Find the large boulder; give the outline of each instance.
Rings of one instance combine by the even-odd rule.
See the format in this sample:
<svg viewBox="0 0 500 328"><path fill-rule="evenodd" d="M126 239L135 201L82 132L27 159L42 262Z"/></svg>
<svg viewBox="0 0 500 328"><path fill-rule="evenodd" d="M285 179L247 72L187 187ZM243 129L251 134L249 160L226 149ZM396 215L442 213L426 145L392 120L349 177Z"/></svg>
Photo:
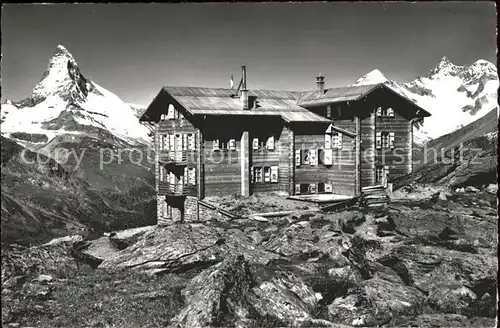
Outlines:
<svg viewBox="0 0 500 328"><path fill-rule="evenodd" d="M230 326L236 326L251 321L250 314L248 310L248 303L246 297L250 292L253 284L253 279L249 269L249 266L242 255L229 259L206 270L194 278L189 284L181 293L184 298L186 306L172 320L172 324L182 327Z"/></svg>
<svg viewBox="0 0 500 328"><path fill-rule="evenodd" d="M338 322L355 326L377 326L389 323L394 317L402 315L416 314L420 313L423 304L425 300L425 296L422 292L415 288L377 278L373 278L362 282L357 286L350 289L346 296L336 298L328 307L328 311L331 321Z"/></svg>

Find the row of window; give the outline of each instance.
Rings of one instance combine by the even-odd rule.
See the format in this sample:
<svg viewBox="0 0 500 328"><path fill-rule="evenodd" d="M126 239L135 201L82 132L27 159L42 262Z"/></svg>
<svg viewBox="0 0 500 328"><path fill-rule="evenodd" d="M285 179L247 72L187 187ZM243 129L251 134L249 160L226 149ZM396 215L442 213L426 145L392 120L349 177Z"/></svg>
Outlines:
<svg viewBox="0 0 500 328"><path fill-rule="evenodd" d="M191 150L195 150L196 134L167 134L160 136L160 149L172 151Z"/></svg>
<svg viewBox="0 0 500 328"><path fill-rule="evenodd" d="M386 148L391 148L391 149L395 148L395 133L391 132L383 131L377 131L376 134L376 147L377 149Z"/></svg>
<svg viewBox="0 0 500 328"><path fill-rule="evenodd" d="M321 182L317 183L295 184L295 194L306 194L325 193L332 193L333 189L333 186L331 182Z"/></svg>
<svg viewBox="0 0 500 328"><path fill-rule="evenodd" d="M252 167L251 170L251 179L252 183L277 183L278 181L278 166L265 166L261 167Z"/></svg>
<svg viewBox="0 0 500 328"><path fill-rule="evenodd" d="M184 170L183 175L177 176L171 171L167 171L164 166L160 166L160 182L167 182L173 185L177 184L180 185L196 185L196 169L193 167L185 167Z"/></svg>
<svg viewBox="0 0 500 328"><path fill-rule="evenodd" d="M252 143L252 149L255 150L263 149L270 150L275 150L275 140L274 136L272 136L264 139L262 138L253 138ZM214 139L213 142L213 150L225 149L232 150L236 150L236 139Z"/></svg>
<svg viewBox="0 0 500 328"><path fill-rule="evenodd" d="M325 134L325 141L324 143L325 149L342 149L342 134L340 133L335 133L331 134Z"/></svg>
<svg viewBox="0 0 500 328"><path fill-rule="evenodd" d="M302 165L309 165L313 166L322 165L333 165L333 149L295 149L295 163L296 167L300 167Z"/></svg>
<svg viewBox="0 0 500 328"><path fill-rule="evenodd" d="M394 117L394 110L391 108L386 108L378 107L376 110L376 115L379 117Z"/></svg>

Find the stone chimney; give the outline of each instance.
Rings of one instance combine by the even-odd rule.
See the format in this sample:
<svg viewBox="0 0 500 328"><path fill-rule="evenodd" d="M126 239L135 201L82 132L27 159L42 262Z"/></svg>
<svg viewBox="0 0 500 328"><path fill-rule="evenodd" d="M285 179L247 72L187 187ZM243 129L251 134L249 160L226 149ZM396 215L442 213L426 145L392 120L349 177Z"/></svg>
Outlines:
<svg viewBox="0 0 500 328"><path fill-rule="evenodd" d="M317 77L316 79L317 89L320 95L324 94L324 87L325 83L324 81L324 77L321 72Z"/></svg>
<svg viewBox="0 0 500 328"><path fill-rule="evenodd" d="M246 66L242 66L242 75L241 94L240 98L242 105L242 109L245 110L249 110L248 92L246 82Z"/></svg>

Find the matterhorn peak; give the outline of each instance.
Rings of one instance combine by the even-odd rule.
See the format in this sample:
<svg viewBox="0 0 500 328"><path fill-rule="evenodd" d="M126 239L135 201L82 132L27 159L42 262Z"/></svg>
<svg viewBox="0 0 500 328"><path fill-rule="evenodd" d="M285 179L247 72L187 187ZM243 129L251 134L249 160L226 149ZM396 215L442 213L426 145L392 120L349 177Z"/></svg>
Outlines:
<svg viewBox="0 0 500 328"><path fill-rule="evenodd" d="M53 95L57 95L64 99L71 99L77 102L82 100L86 97L92 86L88 80L81 74L77 63L69 51L63 45L58 45L49 61L48 66L39 83L34 87L32 97L35 103Z"/></svg>
<svg viewBox="0 0 500 328"><path fill-rule="evenodd" d="M382 72L377 69L373 70L362 77L356 80L354 84L352 85L366 85L384 83L388 81L388 79L384 76Z"/></svg>

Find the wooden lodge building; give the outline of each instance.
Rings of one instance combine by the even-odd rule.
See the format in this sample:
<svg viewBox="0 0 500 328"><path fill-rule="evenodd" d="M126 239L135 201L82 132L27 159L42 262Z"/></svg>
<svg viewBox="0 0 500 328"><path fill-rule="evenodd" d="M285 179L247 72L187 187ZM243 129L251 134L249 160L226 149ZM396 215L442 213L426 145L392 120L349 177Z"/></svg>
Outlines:
<svg viewBox="0 0 500 328"><path fill-rule="evenodd" d="M430 114L383 84L355 86L328 89L324 88L324 77L318 75L316 91L294 92L267 90L246 90L246 70L244 66L239 90L212 88L184 87L163 87L139 120L155 124L156 186L158 198L158 223L169 221L196 221L210 210L200 202L205 196L238 194L248 196L255 193L280 192L289 195L323 194L359 196L363 187L380 184L384 177L392 178L412 172L413 124Z"/></svg>

